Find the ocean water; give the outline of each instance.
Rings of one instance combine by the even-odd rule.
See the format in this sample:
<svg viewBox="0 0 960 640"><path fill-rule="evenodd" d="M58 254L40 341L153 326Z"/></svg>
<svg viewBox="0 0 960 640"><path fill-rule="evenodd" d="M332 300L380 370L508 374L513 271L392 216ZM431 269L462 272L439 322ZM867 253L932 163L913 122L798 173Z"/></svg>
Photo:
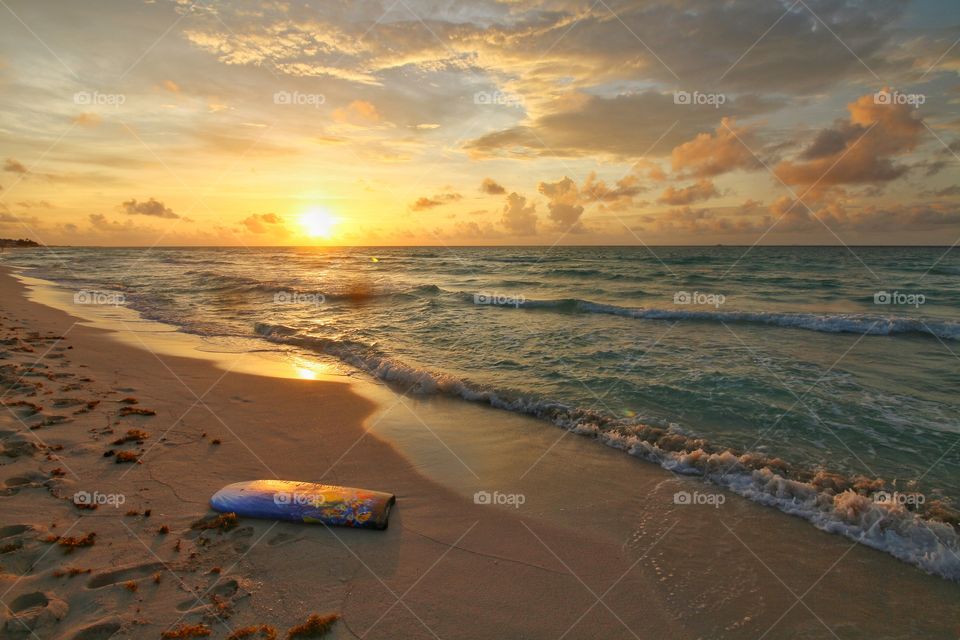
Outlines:
<svg viewBox="0 0 960 640"><path fill-rule="evenodd" d="M688 247L528 248L324 248L54 249L6 254L5 261L75 292L79 303L122 303L148 317L241 349L276 348L301 352L380 379L410 393L445 394L543 418L545 428L556 425L680 473L693 474L877 548L945 577L960 580L956 510L960 503L960 254L942 248Z"/></svg>

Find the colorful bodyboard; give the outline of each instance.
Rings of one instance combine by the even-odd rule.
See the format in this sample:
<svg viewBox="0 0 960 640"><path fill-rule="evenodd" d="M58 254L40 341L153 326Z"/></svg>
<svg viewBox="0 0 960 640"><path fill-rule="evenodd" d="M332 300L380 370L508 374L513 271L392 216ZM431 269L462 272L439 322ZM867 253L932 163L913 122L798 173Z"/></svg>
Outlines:
<svg viewBox="0 0 960 640"><path fill-rule="evenodd" d="M255 480L230 484L215 493L210 502L214 510L221 512L234 512L239 516L362 528L386 529L389 513L396 499L393 494L362 489L322 484L281 480Z"/></svg>

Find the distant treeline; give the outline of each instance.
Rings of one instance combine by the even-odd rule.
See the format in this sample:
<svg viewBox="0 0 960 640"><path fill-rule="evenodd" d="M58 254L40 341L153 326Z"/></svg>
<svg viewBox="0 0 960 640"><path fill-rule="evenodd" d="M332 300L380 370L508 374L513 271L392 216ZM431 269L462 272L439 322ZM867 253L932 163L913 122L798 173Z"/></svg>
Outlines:
<svg viewBox="0 0 960 640"><path fill-rule="evenodd" d="M37 242L27 239L10 239L0 238L0 247L37 247L41 246Z"/></svg>

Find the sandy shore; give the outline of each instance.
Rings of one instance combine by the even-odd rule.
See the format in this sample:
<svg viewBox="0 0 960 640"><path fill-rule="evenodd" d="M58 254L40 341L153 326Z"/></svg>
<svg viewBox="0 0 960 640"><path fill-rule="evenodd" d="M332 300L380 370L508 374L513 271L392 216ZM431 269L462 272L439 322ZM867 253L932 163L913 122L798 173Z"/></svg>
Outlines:
<svg viewBox="0 0 960 640"><path fill-rule="evenodd" d="M557 441L559 430L501 412L440 401L421 406L381 389L368 393L350 381L296 379L250 373L266 363L248 354L231 371L210 359L180 357L133 346L139 340L79 323L76 317L26 299L23 284L0 272L0 391L7 406L0 417L0 595L4 608L1 638L156 638L183 625L204 625L214 638L225 638L249 625L271 625L281 636L312 614L340 616L328 638L956 638L960 632L960 587L805 523L725 493L723 507L677 507L670 498L679 488L703 485L573 437ZM352 485L393 492L399 498L389 529L380 533L242 519L233 529L198 531L190 525L211 514L208 497L228 482L271 477ZM539 458L537 471L509 485L526 497L521 509L475 504L469 494L478 487L495 489ZM505 462L499 428L522 429L536 447ZM430 464L422 426L432 432L433 447L462 453L461 463ZM104 502L92 510L74 505L76 492L95 494ZM111 444L135 428L147 432L140 441ZM133 451L140 462L117 463L118 451ZM481 435L469 426L497 422ZM70 550L68 541L93 543Z"/></svg>

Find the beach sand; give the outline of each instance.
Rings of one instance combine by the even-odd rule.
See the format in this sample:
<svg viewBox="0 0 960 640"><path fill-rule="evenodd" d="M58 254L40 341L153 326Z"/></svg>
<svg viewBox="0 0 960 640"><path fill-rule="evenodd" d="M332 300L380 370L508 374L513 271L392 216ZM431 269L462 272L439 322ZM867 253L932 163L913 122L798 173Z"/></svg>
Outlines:
<svg viewBox="0 0 960 640"><path fill-rule="evenodd" d="M818 530L804 522L591 443L534 420L452 401L408 398L368 382L324 374L313 380L283 376L283 366L254 354L188 358L190 337L179 334L162 339L184 345L182 354L154 347L153 337L117 334L26 298L24 285L5 271L0 276L0 380L5 408L0 416L0 595L4 606L0 638L156 638L183 625L203 625L218 639L251 625L272 625L281 635L313 614L339 616L330 638L956 638L960 633L960 587L878 552ZM242 519L228 530L195 530L190 525L213 514L206 501L227 482L274 477L357 486L396 493L398 502L385 532ZM472 491L502 488L525 496L520 508L475 504ZM673 504L678 489L724 495L723 507ZM105 501L95 509L78 508L73 502L78 491ZM120 445L111 444L135 428L150 434ZM108 452L133 451L138 462L119 463ZM126 407L154 413L124 415Z"/></svg>

